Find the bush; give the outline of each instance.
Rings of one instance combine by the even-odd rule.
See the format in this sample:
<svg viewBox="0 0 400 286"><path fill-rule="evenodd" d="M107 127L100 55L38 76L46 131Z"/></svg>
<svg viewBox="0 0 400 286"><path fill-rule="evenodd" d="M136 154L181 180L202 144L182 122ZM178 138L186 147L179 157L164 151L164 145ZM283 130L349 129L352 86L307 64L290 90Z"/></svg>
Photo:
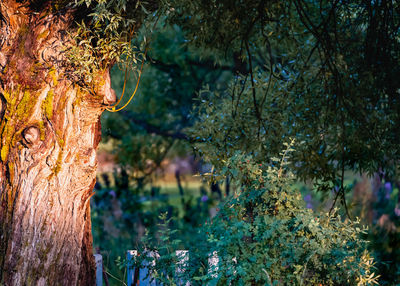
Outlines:
<svg viewBox="0 0 400 286"><path fill-rule="evenodd" d="M253 163L252 158L238 153L228 160L219 175L232 177L235 191L229 199L221 205L219 213L204 226L199 232L208 238L204 243L196 243L190 250L190 266L179 279L191 280L193 285L199 284L216 285L366 285L378 284L373 270L374 261L366 249L367 242L360 237L366 230L360 226L358 221L342 220L340 216L335 214L315 215L312 210L306 208L299 192L292 189L293 177L285 167L286 155L290 148L289 146L281 160L273 159L273 166L265 166ZM173 285L178 281L172 278L178 258L174 256L172 247L178 243L166 243L171 233L164 231L160 237L161 244L153 249L159 251L160 257L152 268L155 278ZM218 269L209 272L207 258L214 251L218 252L219 260Z"/></svg>

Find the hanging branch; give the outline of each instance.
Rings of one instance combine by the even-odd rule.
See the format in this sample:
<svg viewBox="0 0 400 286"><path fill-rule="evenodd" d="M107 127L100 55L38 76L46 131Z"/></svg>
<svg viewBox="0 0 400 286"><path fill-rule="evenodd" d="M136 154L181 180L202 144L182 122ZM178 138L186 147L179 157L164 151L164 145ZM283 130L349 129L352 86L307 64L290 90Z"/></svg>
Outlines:
<svg viewBox="0 0 400 286"><path fill-rule="evenodd" d="M265 131L266 130L267 130L266 126L265 126L261 116L261 114L258 107L256 96L256 91L254 81L254 75L253 73L252 60L249 45L247 40L246 39L245 44L246 50L248 55L249 63L249 69L251 81L252 91L253 103L255 110L255 114L257 118L258 122L258 138L260 134L260 130L261 124Z"/></svg>

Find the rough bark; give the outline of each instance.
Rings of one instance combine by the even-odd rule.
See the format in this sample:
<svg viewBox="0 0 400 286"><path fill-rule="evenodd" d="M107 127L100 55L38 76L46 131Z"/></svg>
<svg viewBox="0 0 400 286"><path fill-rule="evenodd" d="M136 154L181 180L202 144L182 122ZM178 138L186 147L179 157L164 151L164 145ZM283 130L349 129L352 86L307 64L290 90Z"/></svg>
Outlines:
<svg viewBox="0 0 400 286"><path fill-rule="evenodd" d="M113 101L115 96L111 89L108 71L98 75L98 84L94 93L89 94L68 78L66 71L67 62L62 51L68 43L68 30L74 18L67 12L52 14L50 8L41 13L33 12L14 1L1 0L0 11L2 16L0 27L0 95L1 99L0 122L0 148L1 152L0 173L0 285L94 285L94 263L92 255L92 241L90 217L90 198L93 194L93 189L97 164L96 151L100 136L100 126L99 117L105 106Z"/></svg>

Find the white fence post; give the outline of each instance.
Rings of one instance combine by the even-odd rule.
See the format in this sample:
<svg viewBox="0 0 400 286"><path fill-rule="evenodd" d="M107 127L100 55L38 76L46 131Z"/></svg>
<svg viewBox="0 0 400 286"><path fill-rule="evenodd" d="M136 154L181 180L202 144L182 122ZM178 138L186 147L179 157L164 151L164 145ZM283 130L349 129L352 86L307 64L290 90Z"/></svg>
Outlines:
<svg viewBox="0 0 400 286"><path fill-rule="evenodd" d="M217 252L218 251L213 251L213 252L209 254L208 263L209 266L208 273L211 273L211 276L214 278L218 277L217 276L217 272L219 268L218 266L219 262L219 258Z"/></svg>
<svg viewBox="0 0 400 286"><path fill-rule="evenodd" d="M128 259L127 268L127 286L137 286L133 284L138 281L138 285L143 286L156 286L160 284L155 281L150 282L151 280L151 275L148 275L149 273L148 262L145 262L147 263L141 266L144 266L137 270L136 269L133 265L135 260L138 255L138 254L137 250L128 250L127 253L127 261ZM153 251L149 251L151 252L147 252L147 256L156 259L159 257L158 253ZM155 261L151 262L152 266L156 265L155 264ZM137 276L137 277L134 276L136 272ZM138 280L136 281L135 282L135 278ZM148 276L146 279L147 274Z"/></svg>
<svg viewBox="0 0 400 286"><path fill-rule="evenodd" d="M137 251L135 250L128 250L127 253L127 286L132 286L135 281L135 269L133 266L135 258L136 260L137 255Z"/></svg>
<svg viewBox="0 0 400 286"><path fill-rule="evenodd" d="M178 277L180 276L184 273L189 265L189 251L187 250L176 250L175 253L178 260L177 263L176 274L178 281L177 280L177 285L182 286L190 286L190 282L188 281L185 282L182 278Z"/></svg>
<svg viewBox="0 0 400 286"><path fill-rule="evenodd" d="M159 256L157 252L151 251L143 254L154 259L153 261L149 262L145 262L139 270L134 267L134 262L138 255L138 250L128 250L127 253L127 286L138 286L136 285L144 286L157 286L161 284L154 281L150 282L151 278L151 274L146 278L149 272L150 271L148 267L150 262L154 266ZM189 281L185 281L180 277L186 270L189 266L189 250L178 250L175 252L177 259L176 272L177 285L182 286L189 286L191 285ZM219 269L219 257L217 251L214 251L208 255L208 264L209 268L207 272L211 274L211 277L215 278L219 275L217 273ZM233 264L237 264L236 257L232 259ZM236 274L236 270L234 270L234 274ZM133 284L136 282L138 284Z"/></svg>
<svg viewBox="0 0 400 286"><path fill-rule="evenodd" d="M103 277L102 260L102 255L100 254L94 254L96 267L96 286L103 286Z"/></svg>

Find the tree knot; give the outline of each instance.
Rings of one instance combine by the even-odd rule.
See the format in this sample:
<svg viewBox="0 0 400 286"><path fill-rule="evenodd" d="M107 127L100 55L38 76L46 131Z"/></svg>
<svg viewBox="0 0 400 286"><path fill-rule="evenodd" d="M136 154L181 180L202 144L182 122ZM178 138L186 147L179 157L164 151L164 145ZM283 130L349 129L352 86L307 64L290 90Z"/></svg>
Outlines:
<svg viewBox="0 0 400 286"><path fill-rule="evenodd" d="M34 126L30 126L26 128L25 128L22 133L23 139L23 143L29 147L37 144L40 140L40 131L38 127Z"/></svg>

